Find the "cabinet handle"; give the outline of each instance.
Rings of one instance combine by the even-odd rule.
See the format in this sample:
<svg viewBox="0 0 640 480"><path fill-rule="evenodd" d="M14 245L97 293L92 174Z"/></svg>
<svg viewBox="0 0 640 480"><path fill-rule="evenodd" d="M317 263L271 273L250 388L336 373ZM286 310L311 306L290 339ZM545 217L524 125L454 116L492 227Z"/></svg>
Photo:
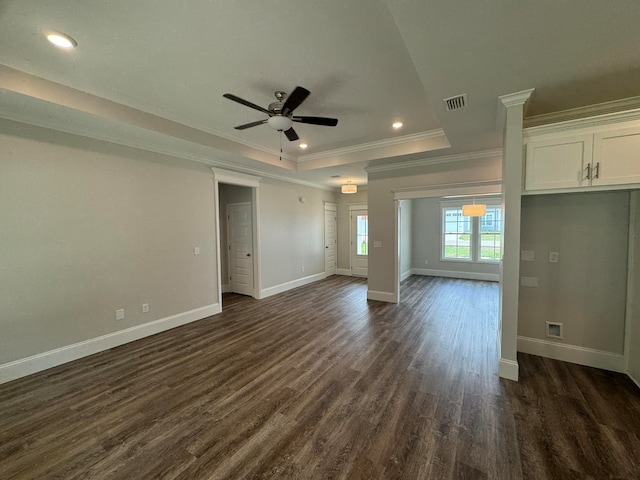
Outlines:
<svg viewBox="0 0 640 480"><path fill-rule="evenodd" d="M599 162L597 162L595 167L594 168L594 174L593 178L596 179L600 178L599 177Z"/></svg>
<svg viewBox="0 0 640 480"><path fill-rule="evenodd" d="M590 180L591 178L591 163L588 163L586 169L587 173L586 174L586 180Z"/></svg>

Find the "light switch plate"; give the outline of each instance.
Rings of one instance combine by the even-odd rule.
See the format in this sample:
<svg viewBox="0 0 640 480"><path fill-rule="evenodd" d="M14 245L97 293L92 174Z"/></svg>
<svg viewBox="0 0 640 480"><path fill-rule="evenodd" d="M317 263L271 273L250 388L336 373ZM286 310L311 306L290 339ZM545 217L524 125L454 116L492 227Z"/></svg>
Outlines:
<svg viewBox="0 0 640 480"><path fill-rule="evenodd" d="M535 259L535 252L530 250L522 250L521 253L521 260L524 261L534 261Z"/></svg>

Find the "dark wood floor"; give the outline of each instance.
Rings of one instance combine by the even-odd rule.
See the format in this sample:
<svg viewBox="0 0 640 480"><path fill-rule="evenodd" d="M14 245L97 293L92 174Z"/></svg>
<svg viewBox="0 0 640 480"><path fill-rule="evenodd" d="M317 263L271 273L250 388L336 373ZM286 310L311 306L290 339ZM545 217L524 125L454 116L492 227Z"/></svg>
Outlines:
<svg viewBox="0 0 640 480"><path fill-rule="evenodd" d="M515 383L497 378L496 324L497 284L416 276L403 283L403 301L399 306L366 300L366 281L348 277L333 278L260 301L235 295L226 296L222 314L0 386L0 478L236 479L247 478L449 479L640 478L640 392L625 376L527 355L520 356L521 382Z"/></svg>

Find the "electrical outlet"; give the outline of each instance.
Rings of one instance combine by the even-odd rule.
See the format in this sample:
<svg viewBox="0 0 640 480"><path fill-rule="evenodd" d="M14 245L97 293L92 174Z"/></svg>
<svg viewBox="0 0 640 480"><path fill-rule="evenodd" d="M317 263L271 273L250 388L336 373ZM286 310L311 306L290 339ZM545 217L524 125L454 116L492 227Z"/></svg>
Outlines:
<svg viewBox="0 0 640 480"><path fill-rule="evenodd" d="M200 253L200 248L198 247L194 247L194 255L199 255Z"/></svg>
<svg viewBox="0 0 640 480"><path fill-rule="evenodd" d="M428 265L428 260L425 259L424 263L426 264L424 265Z"/></svg>
<svg viewBox="0 0 640 480"><path fill-rule="evenodd" d="M305 268L303 265L301 268L301 272L304 273L305 272Z"/></svg>
<svg viewBox="0 0 640 480"><path fill-rule="evenodd" d="M125 313L124 309L119 309L117 310L116 311L116 320L123 320L125 317Z"/></svg>
<svg viewBox="0 0 640 480"><path fill-rule="evenodd" d="M141 309L143 314L149 312L149 304L147 303L144 304L143 303Z"/></svg>
<svg viewBox="0 0 640 480"><path fill-rule="evenodd" d="M552 263L558 263L559 261L559 253L557 252L550 252L549 255L549 262Z"/></svg>

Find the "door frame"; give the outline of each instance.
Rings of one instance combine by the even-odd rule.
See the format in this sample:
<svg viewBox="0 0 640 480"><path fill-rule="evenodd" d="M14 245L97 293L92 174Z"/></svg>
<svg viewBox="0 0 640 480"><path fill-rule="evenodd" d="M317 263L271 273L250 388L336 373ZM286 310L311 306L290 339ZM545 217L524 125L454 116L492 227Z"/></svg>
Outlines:
<svg viewBox="0 0 640 480"><path fill-rule="evenodd" d="M338 207L336 203L328 202L324 202L324 228L325 226L324 233L325 253L324 268L325 276L329 276L327 269L327 256L326 252L327 248L326 241L327 237L326 226L326 212L333 212L334 216L334 254L335 262L333 275L337 274L338 244L337 240L338 238L338 234L337 230L338 226L337 218L338 212Z"/></svg>
<svg viewBox="0 0 640 480"><path fill-rule="evenodd" d="M218 303L222 308L222 259L220 231L220 208L219 183L250 187L252 190L252 198L251 202L252 212L253 262L254 283L253 290L253 298L261 299L261 291L260 256L261 255L260 238L259 212L260 204L260 192L259 185L261 177L254 176L212 167L214 184L216 243L216 268ZM227 255L226 250L223 254Z"/></svg>
<svg viewBox="0 0 640 480"><path fill-rule="evenodd" d="M355 203L353 204L349 204L349 257L350 267L349 271L351 276L357 276L353 274L353 268L355 259L353 255L354 251L353 239L355 235L352 224L352 216L354 211L364 210L368 212L368 203ZM363 276L357 275L359 277L364 278ZM369 249L372 247L369 245Z"/></svg>

